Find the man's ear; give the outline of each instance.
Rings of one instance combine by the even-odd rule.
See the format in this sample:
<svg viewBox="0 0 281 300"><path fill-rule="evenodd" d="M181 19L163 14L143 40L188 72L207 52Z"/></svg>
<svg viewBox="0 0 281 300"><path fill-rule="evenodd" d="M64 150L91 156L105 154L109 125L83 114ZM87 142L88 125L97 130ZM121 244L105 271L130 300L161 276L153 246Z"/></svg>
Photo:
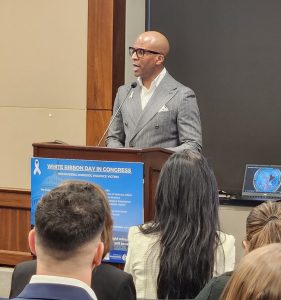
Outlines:
<svg viewBox="0 0 281 300"><path fill-rule="evenodd" d="M35 230L33 229L31 230L30 231L28 236L28 240L31 253L36 256L36 252L35 241L36 237L35 236Z"/></svg>
<svg viewBox="0 0 281 300"><path fill-rule="evenodd" d="M93 268L101 264L102 256L103 258L104 248L104 243L100 241L97 246L95 254L93 260Z"/></svg>
<svg viewBox="0 0 281 300"><path fill-rule="evenodd" d="M247 240L243 240L242 243L243 249L244 247L245 254L248 254L249 252L249 242Z"/></svg>
<svg viewBox="0 0 281 300"><path fill-rule="evenodd" d="M158 65L163 64L163 63L165 59L164 55L160 54L162 55L157 55L157 59L156 64Z"/></svg>

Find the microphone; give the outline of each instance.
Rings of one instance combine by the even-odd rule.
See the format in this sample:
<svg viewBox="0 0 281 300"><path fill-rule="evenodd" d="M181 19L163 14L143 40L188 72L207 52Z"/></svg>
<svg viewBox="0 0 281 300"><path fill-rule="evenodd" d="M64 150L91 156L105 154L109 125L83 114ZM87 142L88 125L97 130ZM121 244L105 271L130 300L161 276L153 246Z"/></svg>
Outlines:
<svg viewBox="0 0 281 300"><path fill-rule="evenodd" d="M112 117L110 122L103 134L97 145L97 147L101 145L100 144L102 141L105 135L109 129L114 120L120 111L125 101L128 97L130 93L137 85L137 83L136 82L132 82L132 83L128 92L118 108L115 113ZM132 98L131 95L130 98Z"/></svg>

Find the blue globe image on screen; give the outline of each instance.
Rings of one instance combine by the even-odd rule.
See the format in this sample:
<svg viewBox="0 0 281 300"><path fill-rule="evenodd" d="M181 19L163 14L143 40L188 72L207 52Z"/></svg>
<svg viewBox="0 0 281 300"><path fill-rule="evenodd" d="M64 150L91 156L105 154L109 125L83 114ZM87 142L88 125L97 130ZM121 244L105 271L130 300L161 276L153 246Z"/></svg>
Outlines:
<svg viewBox="0 0 281 300"><path fill-rule="evenodd" d="M260 168L255 172L253 183L256 190L256 191L265 193L270 192L275 192L279 189L281 182L281 172L279 169L275 168L270 168L266 167L268 168Z"/></svg>

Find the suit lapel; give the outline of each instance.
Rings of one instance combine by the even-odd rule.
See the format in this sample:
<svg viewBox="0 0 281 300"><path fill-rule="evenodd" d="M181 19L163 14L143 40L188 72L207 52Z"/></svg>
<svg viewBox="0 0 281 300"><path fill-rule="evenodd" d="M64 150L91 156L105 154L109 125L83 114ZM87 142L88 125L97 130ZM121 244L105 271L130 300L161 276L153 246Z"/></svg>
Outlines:
<svg viewBox="0 0 281 300"><path fill-rule="evenodd" d="M136 125L142 113L141 101L140 97L141 89L140 85L138 84L136 88L133 91L132 97L129 96L129 98L127 102L127 108L129 112L129 116L131 117L132 122Z"/></svg>
<svg viewBox="0 0 281 300"><path fill-rule="evenodd" d="M140 132L143 128L159 111L176 93L177 92L177 88L175 84L175 80L167 73L158 86L155 91L145 108L141 113L140 115L136 116L136 120L138 120L136 128L131 140ZM141 101L139 98L140 109L141 111Z"/></svg>

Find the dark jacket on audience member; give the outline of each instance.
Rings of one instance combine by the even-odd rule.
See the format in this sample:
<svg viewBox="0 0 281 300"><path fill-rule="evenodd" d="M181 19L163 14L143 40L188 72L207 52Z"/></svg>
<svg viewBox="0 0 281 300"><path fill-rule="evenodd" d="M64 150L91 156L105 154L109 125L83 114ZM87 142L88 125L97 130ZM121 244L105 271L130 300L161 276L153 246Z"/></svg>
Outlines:
<svg viewBox="0 0 281 300"><path fill-rule="evenodd" d="M94 291L98 299L99 300L132 300L136 299L136 294L135 287L133 281L132 276L113 266L106 264L102 264L93 270L93 274L92 278L91 287ZM32 275L36 274L36 260L21 263L16 266L12 275L11 290L9 298L14 298L18 296L24 288L29 282Z"/></svg>
<svg viewBox="0 0 281 300"><path fill-rule="evenodd" d="M227 272L217 277L212 278L208 283L194 299L195 300L219 300L222 293L229 279L232 274L232 272Z"/></svg>

